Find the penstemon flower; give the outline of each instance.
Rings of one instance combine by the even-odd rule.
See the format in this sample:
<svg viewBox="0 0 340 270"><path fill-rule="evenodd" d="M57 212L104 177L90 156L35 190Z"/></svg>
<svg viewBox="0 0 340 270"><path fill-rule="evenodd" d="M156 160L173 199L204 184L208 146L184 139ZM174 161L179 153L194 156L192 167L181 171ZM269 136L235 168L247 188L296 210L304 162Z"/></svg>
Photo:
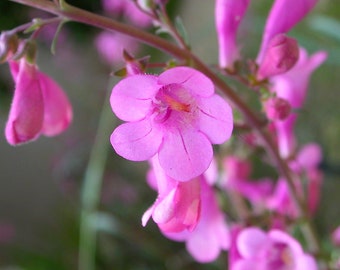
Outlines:
<svg viewBox="0 0 340 270"><path fill-rule="evenodd" d="M308 254L304 253L302 248L298 241L293 238L288 234L280 230L272 229L267 233L256 227L250 227L242 230L238 230L237 233L236 240L231 242L236 246L232 247L238 256L234 256L230 269L233 270L270 270L274 269L281 270L317 270L317 265L314 258Z"/></svg>
<svg viewBox="0 0 340 270"><path fill-rule="evenodd" d="M235 61L239 60L240 56L239 51L237 44L237 31L240 23L247 10L250 0L216 0L215 9L215 21L218 41L219 47L219 63L220 67L225 68L233 69Z"/></svg>
<svg viewBox="0 0 340 270"><path fill-rule="evenodd" d="M178 181L187 181L201 174L208 168L213 156L212 144L220 144L226 141L231 135L233 127L231 108L223 99L214 93L214 87L211 81L200 72L188 67L177 67L167 70L158 76L150 75L133 75L122 80L113 88L110 101L113 112L122 120L127 122L117 127L111 135L111 143L116 152L124 158L135 161L143 161L158 155L160 164L167 175Z"/></svg>
<svg viewBox="0 0 340 270"><path fill-rule="evenodd" d="M275 36L279 34L283 34L288 32L308 14L316 4L318 0L301 0L297 1L293 0L275 0L268 17L266 23L264 31L260 50L257 59L258 63L262 62L266 50L271 39Z"/></svg>
<svg viewBox="0 0 340 270"><path fill-rule="evenodd" d="M41 134L48 136L54 136L65 130L69 125L72 119L72 109L68 99L58 84L45 74L41 72L35 64L28 63L24 57L19 62L13 61L9 61L11 73L16 84L14 95L5 130L6 139L11 145L16 145L34 140Z"/></svg>

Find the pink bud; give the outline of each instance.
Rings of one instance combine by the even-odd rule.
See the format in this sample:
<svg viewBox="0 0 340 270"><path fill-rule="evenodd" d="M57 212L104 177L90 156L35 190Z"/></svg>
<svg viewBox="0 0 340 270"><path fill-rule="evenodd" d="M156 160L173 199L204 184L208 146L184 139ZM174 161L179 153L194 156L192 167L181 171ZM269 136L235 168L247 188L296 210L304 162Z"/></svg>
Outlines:
<svg viewBox="0 0 340 270"><path fill-rule="evenodd" d="M274 98L269 98L264 104L264 108L268 119L273 121L286 119L289 115L291 111L291 107L288 101L282 98L276 97L272 97Z"/></svg>
<svg viewBox="0 0 340 270"><path fill-rule="evenodd" d="M294 39L281 34L274 36L269 43L262 62L260 65L257 76L259 80L276 75L284 73L291 69L295 65L298 60L299 56L299 49L297 41Z"/></svg>
<svg viewBox="0 0 340 270"><path fill-rule="evenodd" d="M287 33L309 13L318 1L319 0L298 0L300 1L292 0L275 0L271 9L265 25L261 47L256 61L257 63L261 63L262 61L269 42L272 38L278 34L283 33Z"/></svg>

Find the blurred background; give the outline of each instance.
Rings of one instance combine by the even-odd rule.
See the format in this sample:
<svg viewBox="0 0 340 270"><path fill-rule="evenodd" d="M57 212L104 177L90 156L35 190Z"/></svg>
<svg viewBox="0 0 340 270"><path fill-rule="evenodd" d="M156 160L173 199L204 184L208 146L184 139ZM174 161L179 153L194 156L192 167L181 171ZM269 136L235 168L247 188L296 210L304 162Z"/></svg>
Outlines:
<svg viewBox="0 0 340 270"><path fill-rule="evenodd" d="M78 248L81 188L84 175L96 134L102 106L109 106L105 99L106 94L119 79L109 75L124 66L117 60L114 66L104 61L95 43L95 38L100 34L100 30L75 23L69 23L63 28L58 40L55 56L50 53L51 38L50 31L39 35L38 64L41 70L55 79L65 90L73 106L74 114L73 123L67 131L56 137L51 138L41 137L35 142L17 147L8 146L4 136L0 136L0 269L54 269L63 270L76 269ZM98 240L97 261L98 269L226 269L226 253L222 254L215 263L203 265L196 264L186 252L184 243L175 243L163 237L152 221L143 229L140 219L143 213L154 201L156 194L146 185L145 178L147 163L131 163L117 156L109 143L109 134L118 123L112 114L112 119L107 119L109 132L107 137L108 157L104 174L98 225L100 230ZM324 157L322 164L325 176L320 207L316 218L317 230L322 235L326 235L340 224L340 128L340 95L339 91L340 57L340 5L335 0L320 0L314 11L290 33L310 54L318 50L326 50L329 54L327 61L313 74L305 107L301 114L297 129L299 143L316 142L322 146ZM214 0L179 1L169 0L168 10L171 16L180 16L186 29L193 51L207 63L212 65L217 63L217 45L214 24ZM253 1L242 25L239 37L243 55L247 58L254 58L259 48L263 28L272 0ZM37 17L46 18L49 14L7 1L0 1L0 30L8 30ZM4 130L14 86L6 63L0 66L0 130ZM104 13L99 0L75 0L68 3L95 12ZM135 54L136 58L151 54L151 62L167 60L166 56L141 44Z"/></svg>

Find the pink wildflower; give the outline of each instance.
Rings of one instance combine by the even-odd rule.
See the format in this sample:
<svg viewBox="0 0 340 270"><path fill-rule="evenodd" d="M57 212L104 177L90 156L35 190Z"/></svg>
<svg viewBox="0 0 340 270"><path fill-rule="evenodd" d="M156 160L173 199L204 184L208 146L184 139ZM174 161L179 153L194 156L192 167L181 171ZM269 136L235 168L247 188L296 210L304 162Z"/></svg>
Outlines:
<svg viewBox="0 0 340 270"><path fill-rule="evenodd" d="M240 158L235 156L230 156L225 159L223 163L226 174L226 176L221 182L222 187L226 189L229 192L236 192L240 194L250 201L253 204L263 206L265 199L271 194L273 187L272 182L268 179L264 179L252 181L250 177L251 171L251 165L249 161Z"/></svg>
<svg viewBox="0 0 340 270"><path fill-rule="evenodd" d="M233 69L234 62L239 59L239 51L236 43L238 27L244 15L249 4L250 0L216 0L215 11L215 21L218 41L219 47L219 63L220 67Z"/></svg>
<svg viewBox="0 0 340 270"><path fill-rule="evenodd" d="M317 264L314 258L308 254L305 254L299 242L286 233L280 230L274 229L271 230L267 233L256 227L252 227L244 229L238 233L235 243L239 256L238 260L234 260L230 270L267 270L278 269L301 270L317 270Z"/></svg>
<svg viewBox="0 0 340 270"><path fill-rule="evenodd" d="M331 239L334 245L338 247L340 247L340 226L338 226L333 232L331 236Z"/></svg>
<svg viewBox="0 0 340 270"><path fill-rule="evenodd" d="M20 62L10 61L10 67L13 78L16 84L16 87L5 131L6 139L10 144L15 145L31 141L36 139L41 134L48 136L54 136L65 130L70 124L72 117L72 109L66 96L59 86L50 77L39 71L36 65L28 63L23 57Z"/></svg>
<svg viewBox="0 0 340 270"><path fill-rule="evenodd" d="M133 39L125 35L117 33L110 33L112 32L103 31L96 37L95 42L98 51L101 58L109 64L113 64L119 62L123 62L123 51L126 50L129 52L133 53L137 52L138 48L138 43Z"/></svg>
<svg viewBox="0 0 340 270"><path fill-rule="evenodd" d="M214 93L214 87L211 81L203 74L191 68L185 67L177 67L167 70L158 76L150 75L135 75L127 77L118 83L113 89L110 100L113 111L119 118L127 122L117 127L111 135L111 143L116 152L124 158L135 161L141 161L149 159L157 155L161 166L167 175L179 181L187 181L201 174L208 168L213 156L212 144L221 144L230 137L233 128L231 108L223 99Z"/></svg>
<svg viewBox="0 0 340 270"><path fill-rule="evenodd" d="M265 26L261 47L259 53L257 57L257 62L259 63L263 61L263 58L269 42L272 38L278 34L283 34L289 31L310 12L313 7L314 7L318 0L301 0L297 1L293 0L275 0L275 1L272 7Z"/></svg>
<svg viewBox="0 0 340 270"><path fill-rule="evenodd" d="M213 262L218 256L222 250L227 250L230 245L230 233L224 216L218 206L217 200L215 196L214 191L211 186L208 185L204 176L202 174L199 178L201 189L201 207L200 218L196 226L193 231L186 230L176 233L169 233L162 231L165 236L176 241L185 241L188 252L193 256L195 260L201 263Z"/></svg>
<svg viewBox="0 0 340 270"><path fill-rule="evenodd" d="M150 17L140 10L133 1L129 0L102 0L102 4L105 11L117 17L120 15L122 15L129 21L137 26L144 27L146 27L150 25L152 21Z"/></svg>
<svg viewBox="0 0 340 270"><path fill-rule="evenodd" d="M256 77L260 80L276 75L284 73L291 69L296 63L299 57L299 48L296 40L287 36L280 34L272 38L269 43L265 52L263 60L259 65L259 69Z"/></svg>
<svg viewBox="0 0 340 270"><path fill-rule="evenodd" d="M152 158L152 170L147 177L153 177L156 182L158 192L158 196L155 202L144 214L142 218L142 224L144 227L151 216L156 224L158 224L159 228L165 233L179 232L187 229L187 230L192 231L196 226L200 216L200 210L201 202L200 195L201 191L199 178L195 178L186 182L179 182L165 175L163 170L160 166L159 162L157 158Z"/></svg>

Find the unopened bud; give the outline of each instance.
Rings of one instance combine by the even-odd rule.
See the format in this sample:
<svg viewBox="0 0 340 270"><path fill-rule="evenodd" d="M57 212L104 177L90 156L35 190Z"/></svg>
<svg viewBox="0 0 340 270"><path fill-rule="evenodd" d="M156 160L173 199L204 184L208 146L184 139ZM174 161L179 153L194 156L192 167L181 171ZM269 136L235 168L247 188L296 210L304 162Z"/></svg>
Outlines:
<svg viewBox="0 0 340 270"><path fill-rule="evenodd" d="M265 101L264 105L264 109L268 119L274 121L279 120L283 120L288 117L291 111L291 106L288 101L282 98L278 97L272 97Z"/></svg>
<svg viewBox="0 0 340 270"><path fill-rule="evenodd" d="M260 80L276 75L284 73L291 69L295 65L298 60L299 56L299 49L297 41L295 39L288 37L283 34L279 34L274 37L269 43L262 62L259 67L257 75L257 79Z"/></svg>
<svg viewBox="0 0 340 270"><path fill-rule="evenodd" d="M131 75L143 74L145 73L145 69L149 59L149 57L145 57L141 59L136 59L131 56L125 49L123 52L123 57L126 62L126 75L130 76Z"/></svg>
<svg viewBox="0 0 340 270"><path fill-rule="evenodd" d="M19 43L16 53L12 56L13 61L14 60L18 60L24 57L26 58L27 62L29 62L31 64L35 63L36 54L37 48L35 41L31 40L24 40Z"/></svg>
<svg viewBox="0 0 340 270"><path fill-rule="evenodd" d="M18 46L18 37L14 34L15 35L8 33L10 32L2 32L0 36L0 63L2 63L8 60L8 58L12 56L16 51Z"/></svg>

